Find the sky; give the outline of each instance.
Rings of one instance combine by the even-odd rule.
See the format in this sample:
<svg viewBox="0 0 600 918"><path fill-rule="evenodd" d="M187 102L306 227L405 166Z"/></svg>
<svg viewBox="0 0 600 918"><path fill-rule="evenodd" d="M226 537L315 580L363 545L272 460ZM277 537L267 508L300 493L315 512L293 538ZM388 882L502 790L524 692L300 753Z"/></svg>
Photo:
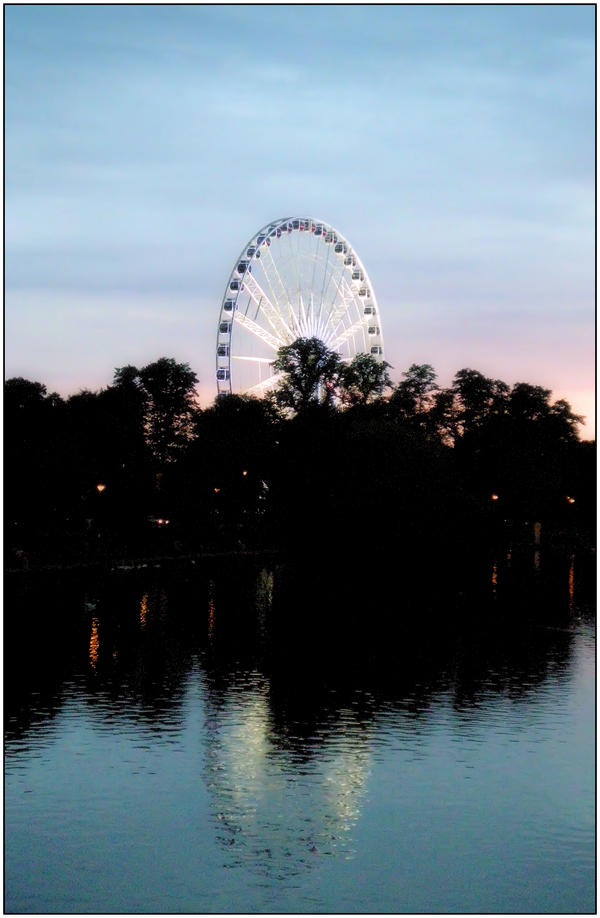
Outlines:
<svg viewBox="0 0 600 918"><path fill-rule="evenodd" d="M591 5L359 6L196 6L5 6L5 375L38 380L63 396L111 384L115 367L146 364L164 355L189 364L198 375L201 404L214 399L216 326L225 285L245 241L269 221L282 216L309 216L326 221L348 239L366 267L379 305L387 359L395 382L412 363L433 364L441 385L450 385L456 371L466 366L495 378L544 386L588 419L581 436L594 436L595 346L595 8Z"/></svg>

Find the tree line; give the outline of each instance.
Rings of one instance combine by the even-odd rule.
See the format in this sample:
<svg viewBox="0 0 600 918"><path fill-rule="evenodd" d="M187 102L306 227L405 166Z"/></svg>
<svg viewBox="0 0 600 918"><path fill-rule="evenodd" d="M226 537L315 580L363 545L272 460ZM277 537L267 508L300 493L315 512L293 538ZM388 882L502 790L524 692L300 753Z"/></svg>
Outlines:
<svg viewBox="0 0 600 918"><path fill-rule="evenodd" d="M432 366L412 364L394 386L387 363L361 353L348 363L315 338L300 339L279 350L274 363L278 384L262 399L241 395L219 396L211 407L201 410L195 397L196 375L188 365L166 357L142 367L117 367L112 383L98 392L84 390L64 400L38 382L15 377L5 382L5 547L9 566L226 550L277 548L313 558L316 564L332 564L341 553L376 571L377 558L435 550L461 552L511 533L511 539L538 520L566 538L592 538L595 477L594 443L579 440L580 419L564 399L552 400L552 391L523 382L510 386L470 368L459 369L449 387L440 387Z"/></svg>

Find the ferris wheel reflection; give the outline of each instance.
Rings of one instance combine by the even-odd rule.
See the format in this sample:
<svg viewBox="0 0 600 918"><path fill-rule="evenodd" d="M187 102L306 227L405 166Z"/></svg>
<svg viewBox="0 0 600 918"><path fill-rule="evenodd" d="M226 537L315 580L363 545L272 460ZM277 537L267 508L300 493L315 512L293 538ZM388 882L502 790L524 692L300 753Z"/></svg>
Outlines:
<svg viewBox="0 0 600 918"><path fill-rule="evenodd" d="M360 814L370 769L370 757L365 734L354 723L352 710L340 711L339 733L313 738L310 757L290 735L286 744L275 738L269 700L269 685L264 676L254 673L232 686L224 697L207 701L206 720L208 741L205 760L205 778L211 798L216 837L226 852L231 866L240 865L267 876L289 877L317 867L323 858L335 856L353 857L352 830Z"/></svg>
<svg viewBox="0 0 600 918"><path fill-rule="evenodd" d="M335 730L315 722L308 724L295 714L283 719L279 716L271 677L261 669L235 667L224 681L218 678L209 683L205 702L206 746L204 773L210 796L216 837L231 866L242 866L269 877L292 877L319 865L323 858L334 856L352 857L352 829L358 819L370 769L367 733L357 712L350 707L338 709ZM253 591L258 635L266 633L274 595L274 572L265 569L258 571ZM211 645L218 631L219 606L217 585L211 580L208 592L208 635Z"/></svg>

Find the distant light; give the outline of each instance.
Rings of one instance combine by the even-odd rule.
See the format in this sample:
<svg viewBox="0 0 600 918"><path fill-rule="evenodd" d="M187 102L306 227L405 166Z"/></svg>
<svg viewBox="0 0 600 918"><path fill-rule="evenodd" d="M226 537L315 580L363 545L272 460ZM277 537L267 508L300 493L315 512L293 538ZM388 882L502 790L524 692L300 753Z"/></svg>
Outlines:
<svg viewBox="0 0 600 918"><path fill-rule="evenodd" d="M499 495L495 493L492 493L490 497L491 497L491 500L495 501L499 499Z"/></svg>
<svg viewBox="0 0 600 918"><path fill-rule="evenodd" d="M101 493L106 489L106 485L102 483L100 483L96 485L96 490L100 493Z"/></svg>
<svg viewBox="0 0 600 918"><path fill-rule="evenodd" d="M247 476L248 474L248 472L245 468L242 472L242 476Z"/></svg>
<svg viewBox="0 0 600 918"><path fill-rule="evenodd" d="M575 503L575 498L571 497L572 496L567 496L566 498L567 502L568 502L571 504Z"/></svg>
<svg viewBox="0 0 600 918"><path fill-rule="evenodd" d="M214 490L214 493L218 493L220 492L220 488L216 487L212 490Z"/></svg>

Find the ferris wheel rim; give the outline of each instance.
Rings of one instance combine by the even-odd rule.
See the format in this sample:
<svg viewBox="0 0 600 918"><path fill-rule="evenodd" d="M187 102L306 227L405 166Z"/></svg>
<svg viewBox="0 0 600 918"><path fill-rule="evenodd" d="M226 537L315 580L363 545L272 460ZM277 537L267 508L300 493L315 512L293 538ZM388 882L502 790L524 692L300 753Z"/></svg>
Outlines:
<svg viewBox="0 0 600 918"><path fill-rule="evenodd" d="M252 264L258 263L263 247L268 251L272 240L279 241L285 233L289 236L296 231L323 236L321 242L330 243L325 266L326 273L329 263L329 252L334 251L336 255L343 254L344 262L336 295L343 280L348 291L341 295L342 307L323 316L322 334L314 334L338 352L344 346L356 353L368 352L367 335L372 336L370 351L376 359L383 360L383 335L379 308L371 280L362 260L349 240L332 225L318 218L286 216L268 222L250 236L240 252L229 275L222 299L217 328L216 359L217 395L232 393L232 360L255 361L260 364L270 364L275 358L276 352L281 345L297 338L314 336L300 333L303 325L299 315L303 308L301 293L298 314L294 313L288 291L278 276L288 303L288 323L284 318L279 300L275 295L273 304L257 282L252 277ZM273 354L273 358L245 356L232 353L233 325L240 325L249 334L261 339L263 343ZM250 296L256 304L259 294L256 316L260 312L263 325L259 327L247 314L250 300L246 302L246 311L243 317L237 306L241 292L247 294L250 287L256 288ZM365 307L360 319L335 337L336 328L323 331L337 318L337 329L353 307L356 314L360 313L361 305ZM245 390L249 395L265 392L276 380L276 373ZM356 338L359 332L363 332L364 352L356 349ZM259 265L273 293L272 282L262 260ZM335 267L339 268L339 261L329 269L328 287ZM324 252L319 242L316 247L317 252ZM270 254L276 272L277 268L271 252ZM377 324L369 327L369 321ZM321 299L319 310L324 306ZM351 287L358 283L360 288ZM310 327L314 324L312 315ZM365 297L361 304L360 297Z"/></svg>

